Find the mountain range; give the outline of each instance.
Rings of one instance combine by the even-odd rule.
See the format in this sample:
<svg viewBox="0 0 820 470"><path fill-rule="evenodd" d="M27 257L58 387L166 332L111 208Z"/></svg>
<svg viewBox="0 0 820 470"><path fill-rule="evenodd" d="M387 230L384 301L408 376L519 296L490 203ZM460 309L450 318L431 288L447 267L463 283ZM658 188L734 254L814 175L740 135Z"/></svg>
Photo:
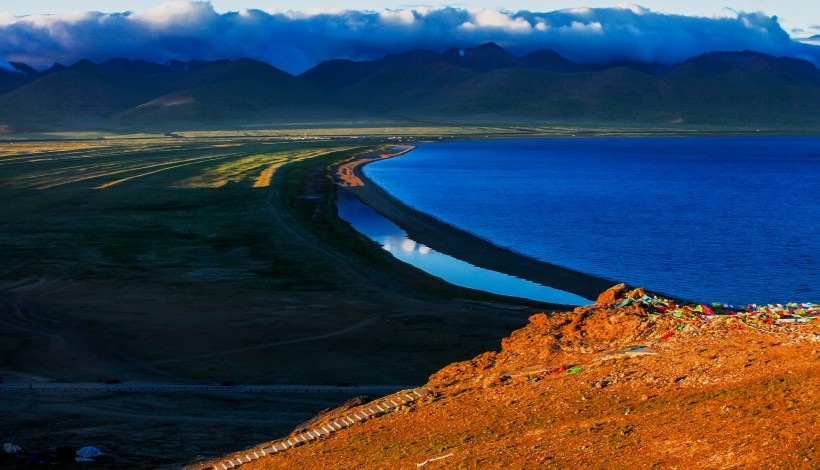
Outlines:
<svg viewBox="0 0 820 470"><path fill-rule="evenodd" d="M69 66L57 65L40 72L22 63L13 63L14 70L0 69L0 130L44 130L56 128L145 127L172 124L185 127L244 124L289 120L346 120L363 117L438 120L504 120L545 122L583 120L606 122L720 124L756 125L765 124L812 126L820 123L820 70L807 60L773 56L751 51L706 53L670 67L651 63L577 64L550 50L537 51L518 58L492 42L477 47L436 52L416 50L371 61L328 60L297 76L252 59L155 63L117 58L98 64L83 59Z"/></svg>

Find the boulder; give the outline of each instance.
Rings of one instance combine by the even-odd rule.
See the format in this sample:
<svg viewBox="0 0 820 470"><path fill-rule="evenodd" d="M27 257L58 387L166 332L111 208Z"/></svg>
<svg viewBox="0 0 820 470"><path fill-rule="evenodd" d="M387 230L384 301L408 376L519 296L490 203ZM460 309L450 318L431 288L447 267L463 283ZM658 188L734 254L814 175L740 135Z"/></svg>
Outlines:
<svg viewBox="0 0 820 470"><path fill-rule="evenodd" d="M601 306L609 306L617 304L624 298L626 293L630 290L626 284L622 283L614 286L599 295L596 302L596 305Z"/></svg>

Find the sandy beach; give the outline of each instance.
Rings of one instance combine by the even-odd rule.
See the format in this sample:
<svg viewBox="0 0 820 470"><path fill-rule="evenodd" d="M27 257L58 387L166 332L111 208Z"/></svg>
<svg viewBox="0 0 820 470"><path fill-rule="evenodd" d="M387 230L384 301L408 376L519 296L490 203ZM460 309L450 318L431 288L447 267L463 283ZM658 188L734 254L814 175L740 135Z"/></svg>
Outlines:
<svg viewBox="0 0 820 470"><path fill-rule="evenodd" d="M369 154L361 157L362 163L354 165L348 164L345 168L351 172L357 184L341 185L342 190L347 191L359 197L361 201L406 231L410 238L433 249L480 267L518 277L594 300L599 294L617 282L586 274L563 267L530 258L506 249L499 247L488 241L450 225L429 215L413 209L392 196L365 175L362 169L369 163L386 158L394 158L408 152L405 150L391 156Z"/></svg>

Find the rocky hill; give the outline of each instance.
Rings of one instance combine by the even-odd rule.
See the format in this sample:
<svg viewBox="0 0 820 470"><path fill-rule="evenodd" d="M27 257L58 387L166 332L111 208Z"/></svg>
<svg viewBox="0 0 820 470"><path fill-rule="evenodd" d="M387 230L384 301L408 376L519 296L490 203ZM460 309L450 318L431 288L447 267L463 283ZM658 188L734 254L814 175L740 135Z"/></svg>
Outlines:
<svg viewBox="0 0 820 470"><path fill-rule="evenodd" d="M340 468L389 468L791 468L817 468L820 461L815 437L818 424L820 309L818 305L757 306L735 309L725 306L683 305L619 287L600 297L598 304L563 313L534 315L527 326L504 340L500 351L484 353L471 360L451 365L434 374L426 385L402 399L351 405L326 414L292 435L293 448L260 453L268 444L208 464L220 468ZM352 419L368 408L375 412L364 419ZM372 407L376 403L387 408L383 414ZM307 428L329 431L302 434Z"/></svg>
<svg viewBox="0 0 820 470"><path fill-rule="evenodd" d="M14 70L0 69L0 128L15 130L47 130L58 128L141 127L173 123L182 128L209 125L243 125L280 120L349 120L358 116L440 120L511 120L520 122L569 120L660 124L679 123L745 125L816 126L820 120L816 111L820 98L820 70L808 61L747 51L707 53L671 67L648 63L577 64L548 49L517 58L492 42L474 48L442 52L412 51L366 62L329 60L296 77L262 62L246 59L233 61L152 63L118 58L97 65L85 59L67 67L58 65L41 72L22 64L13 64Z"/></svg>

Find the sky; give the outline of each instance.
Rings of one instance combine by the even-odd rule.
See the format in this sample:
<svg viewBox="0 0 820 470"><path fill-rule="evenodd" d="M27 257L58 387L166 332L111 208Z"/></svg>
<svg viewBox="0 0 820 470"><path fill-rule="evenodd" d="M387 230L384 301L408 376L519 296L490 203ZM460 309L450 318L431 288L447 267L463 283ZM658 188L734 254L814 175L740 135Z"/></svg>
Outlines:
<svg viewBox="0 0 820 470"><path fill-rule="evenodd" d="M216 12L238 11L244 8L271 11L303 11L315 9L337 9L374 10L411 8L418 6L437 7L450 6L468 8L488 8L509 11L527 10L532 11L551 11L570 8L585 7L597 8L614 6L621 2L617 0L465 0L458 2L428 2L414 3L410 0L242 0L211 0ZM813 26L820 27L820 2L813 0L645 0L633 2L657 12L697 16L711 16L723 14L726 9L738 11L755 12L760 11L770 16L777 16L786 31L795 36L820 34L820 28L812 30ZM157 6L158 0L74 0L66 1L44 0L0 0L0 12L8 12L15 15L68 13L82 11L99 11L108 13L129 11L138 12Z"/></svg>
<svg viewBox="0 0 820 470"><path fill-rule="evenodd" d="M492 41L518 55L541 49L552 49L579 63L600 63L631 60L671 65L706 52L721 50L755 50L773 55L801 58L820 66L820 42L801 42L794 40L820 35L820 0L732 0L724 5L713 0L644 0L639 4L580 0L469 0L465 3L415 5L402 0L345 0L343 8L338 0L211 0L78 0L72 1L0 0L0 67L11 69L10 62L23 62L41 70L55 63L70 64L83 58L98 62L117 57L155 61L236 59L244 56L261 60L292 73L300 73L326 59L368 60L414 49L441 50L470 47Z"/></svg>

